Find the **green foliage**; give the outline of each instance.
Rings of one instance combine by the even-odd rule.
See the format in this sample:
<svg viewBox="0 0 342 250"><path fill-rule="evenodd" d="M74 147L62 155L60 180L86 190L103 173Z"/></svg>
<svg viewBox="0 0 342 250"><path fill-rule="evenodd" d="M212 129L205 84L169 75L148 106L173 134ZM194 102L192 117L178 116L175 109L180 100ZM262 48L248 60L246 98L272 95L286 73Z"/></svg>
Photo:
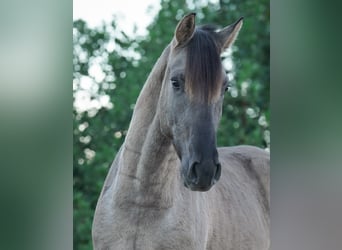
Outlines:
<svg viewBox="0 0 342 250"><path fill-rule="evenodd" d="M73 113L74 129L73 133L74 145L74 249L92 249L91 236L91 225L96 204L106 175L111 164L124 139L131 117L134 105L141 88L153 66L162 51L170 41L178 21L183 15L189 12L197 12L197 24L213 23L223 27L233 22L241 16L245 16L244 25L232 50L232 56L234 63L234 67L229 74L232 85L230 92L226 94L222 119L218 133L218 144L228 146L240 144L248 144L264 147L269 146L269 1L263 0L258 1L252 0L243 1L231 0L222 0L215 4L202 4L194 1L176 0L161 0L161 9L148 29L148 35L144 37L128 37L116 24L115 20L109 25L93 29L88 28L86 23L81 20L75 21L73 34L74 46L74 101L79 93L87 92L93 105L86 110L81 110L75 103ZM100 80L91 72L96 65L100 66L103 76ZM81 83L85 78L92 83L90 88L85 88ZM108 97L112 106L103 103L103 97Z"/></svg>

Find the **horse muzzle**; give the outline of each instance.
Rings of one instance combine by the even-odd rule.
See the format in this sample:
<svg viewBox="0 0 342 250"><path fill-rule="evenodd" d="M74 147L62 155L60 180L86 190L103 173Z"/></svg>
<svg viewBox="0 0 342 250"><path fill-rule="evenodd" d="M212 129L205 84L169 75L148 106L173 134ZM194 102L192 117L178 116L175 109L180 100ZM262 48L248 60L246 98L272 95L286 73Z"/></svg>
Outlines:
<svg viewBox="0 0 342 250"><path fill-rule="evenodd" d="M207 191L219 180L221 173L221 165L220 163L208 162L193 162L189 168L186 175L184 177L184 184L185 186L193 191L199 191L203 192Z"/></svg>

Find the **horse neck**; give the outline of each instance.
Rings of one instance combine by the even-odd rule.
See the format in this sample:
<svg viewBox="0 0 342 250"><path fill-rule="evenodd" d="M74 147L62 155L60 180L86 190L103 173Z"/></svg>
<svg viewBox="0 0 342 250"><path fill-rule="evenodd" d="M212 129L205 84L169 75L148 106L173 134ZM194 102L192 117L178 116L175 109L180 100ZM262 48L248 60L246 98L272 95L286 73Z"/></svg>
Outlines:
<svg viewBox="0 0 342 250"><path fill-rule="evenodd" d="M174 194L175 167L168 167L171 163L177 160L171 141L161 132L159 119L157 109L158 102L161 90L164 75L167 65L167 61L170 51L168 46L162 54L153 68L138 98L130 125L124 144L123 150L120 157L119 170L116 188L116 203L122 206L135 204L141 207L155 207L162 208L171 207Z"/></svg>
<svg viewBox="0 0 342 250"><path fill-rule="evenodd" d="M155 117L157 109L158 102L161 90L163 78L166 70L168 58L170 53L170 46L166 47L154 66L143 87L137 100L131 121L127 134L125 141L125 144L140 152L143 145L148 131Z"/></svg>

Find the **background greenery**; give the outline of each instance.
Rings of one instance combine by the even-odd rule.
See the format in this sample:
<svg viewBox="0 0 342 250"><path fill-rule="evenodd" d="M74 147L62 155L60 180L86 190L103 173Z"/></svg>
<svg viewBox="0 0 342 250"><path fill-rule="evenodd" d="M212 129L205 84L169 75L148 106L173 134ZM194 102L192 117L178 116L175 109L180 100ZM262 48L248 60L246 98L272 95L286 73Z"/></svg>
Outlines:
<svg viewBox="0 0 342 250"><path fill-rule="evenodd" d="M270 148L269 115L269 16L269 0L248 0L244 1L232 0L222 0L214 4L206 1L166 0L161 0L161 9L148 29L148 34L143 37L129 37L116 24L115 17L111 24L92 29L82 20L75 21L73 31L73 87L74 97L73 120L73 139L74 155L73 159L74 195L74 249L92 249L91 236L91 225L97 200L110 165L124 139L130 120L136 99L142 86L155 62L171 39L176 25L182 16L189 12L196 12L197 24L213 23L223 27L233 22L241 16L245 17L243 27L230 55L234 63L228 74L234 87L226 95L223 110L223 115L218 133L218 144L228 146L240 144L248 144ZM84 91L91 95L91 104L86 110L77 104L77 99ZM102 78L93 73L95 67L100 68ZM91 82L90 87L80 83L82 78ZM225 55L222 59L227 60Z"/></svg>

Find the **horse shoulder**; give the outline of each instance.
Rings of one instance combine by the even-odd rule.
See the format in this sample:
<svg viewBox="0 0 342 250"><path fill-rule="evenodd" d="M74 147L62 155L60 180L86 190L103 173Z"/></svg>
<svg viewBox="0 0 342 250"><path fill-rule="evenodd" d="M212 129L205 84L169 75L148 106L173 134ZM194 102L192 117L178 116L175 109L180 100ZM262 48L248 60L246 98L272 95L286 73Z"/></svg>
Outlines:
<svg viewBox="0 0 342 250"><path fill-rule="evenodd" d="M117 153L115 158L110 168L106 178L104 182L103 188L100 196L104 196L103 195L109 188L112 184L114 180L116 175L117 175L119 163L119 159L122 151L123 146L122 145Z"/></svg>
<svg viewBox="0 0 342 250"><path fill-rule="evenodd" d="M93 244L101 244L105 242L105 239L108 232L106 232L108 228L107 224L108 220L112 220L111 215L112 210L108 209L108 205L107 203L111 201L105 198L104 199L105 194L109 191L114 181L118 171L119 161L120 156L122 151L122 146L116 155L116 156L110 168L106 178L104 182L103 187L96 206L93 222L92 229ZM99 249L97 245L95 249Z"/></svg>
<svg viewBox="0 0 342 250"><path fill-rule="evenodd" d="M225 147L219 148L219 153L220 157L224 160L228 160L233 158L234 160L239 162L242 167L244 168L248 175L258 183L260 191L266 200L266 204L265 205L268 210L270 199L270 156L269 152L257 147L253 146L241 145L242 146Z"/></svg>

